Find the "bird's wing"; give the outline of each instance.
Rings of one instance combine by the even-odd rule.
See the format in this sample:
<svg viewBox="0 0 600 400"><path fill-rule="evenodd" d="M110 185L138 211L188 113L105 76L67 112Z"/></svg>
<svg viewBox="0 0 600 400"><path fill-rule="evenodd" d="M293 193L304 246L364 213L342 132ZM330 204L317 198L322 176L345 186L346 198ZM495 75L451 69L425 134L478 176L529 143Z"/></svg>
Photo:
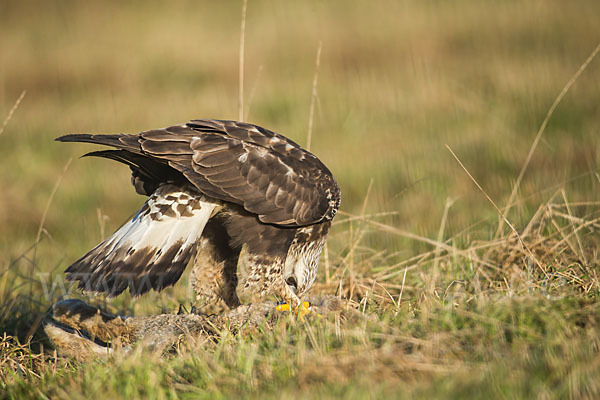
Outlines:
<svg viewBox="0 0 600 400"><path fill-rule="evenodd" d="M291 227L308 225L333 218L340 202L340 191L330 171L312 154L283 136L255 125L231 121L211 120L194 120L189 123L141 133L137 135L69 135L56 139L62 141L78 141L105 144L168 163L170 167L180 172L196 187L207 196L240 205L247 211L258 215L260 222Z"/></svg>
<svg viewBox="0 0 600 400"><path fill-rule="evenodd" d="M172 285L178 280L196 249L196 245L205 225L218 205L194 191L189 192L176 186L167 184L162 186L152 194L136 215L112 235L71 265L66 271L68 280L78 280L80 289L98 292L105 292L112 296L118 295L128 287L133 296L140 295L152 289L159 291L168 286Z"/></svg>

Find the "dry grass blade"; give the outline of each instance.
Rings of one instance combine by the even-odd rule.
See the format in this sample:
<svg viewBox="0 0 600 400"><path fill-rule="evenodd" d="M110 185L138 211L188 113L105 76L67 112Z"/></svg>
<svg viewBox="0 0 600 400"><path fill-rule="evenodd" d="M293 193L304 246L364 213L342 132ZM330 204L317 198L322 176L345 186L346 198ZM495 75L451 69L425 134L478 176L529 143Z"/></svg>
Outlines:
<svg viewBox="0 0 600 400"><path fill-rule="evenodd" d="M505 215L507 215L513 205L514 200L526 170L537 147L550 118L558 105L571 87L595 57L600 51L600 43L596 47L584 62L566 84L549 109L538 131L527 156L524 164L514 185L508 201L503 213ZM498 235L502 225L502 219L499 224L496 236Z"/></svg>
<svg viewBox="0 0 600 400"><path fill-rule="evenodd" d="M420 236L416 234L388 225L367 219L366 217L361 216L357 216L344 211L338 211L338 214L344 215L348 216L354 220L361 220L367 222L367 223L376 227L383 231L407 238L413 240L426 243L431 245L435 247L439 247L445 250L450 251L456 251L454 250L461 251L453 247L426 237Z"/></svg>
<svg viewBox="0 0 600 400"><path fill-rule="evenodd" d="M575 236L578 246L579 250L580 258L585 266L587 266L588 262L586 258L581 239L579 233L576 231L574 222L572 216L572 212L564 190L561 190L561 192L568 214L571 218L569 218L569 222L572 229L575 234Z"/></svg>
<svg viewBox="0 0 600 400"><path fill-rule="evenodd" d="M597 224L600 220L600 218L599 218L583 223L576 228L570 233L567 235L563 237L563 241L557 243L548 251L549 255L553 253L558 250L563 243L563 242L568 243L567 241L572 235L576 235L579 231L587 227L593 226Z"/></svg>
<svg viewBox="0 0 600 400"><path fill-rule="evenodd" d="M245 48L245 32L246 20L247 4L247 0L243 0L242 7L241 27L240 32L240 39L239 62L239 77L238 112L238 117L241 122L244 117L244 64L245 54L244 56Z"/></svg>
<svg viewBox="0 0 600 400"><path fill-rule="evenodd" d="M313 79L311 100L309 116L306 149L310 151L312 135L315 103L317 98L317 88L319 72L321 52L322 48L322 41L319 41L316 58L315 67L315 71Z"/></svg>
<svg viewBox="0 0 600 400"><path fill-rule="evenodd" d="M44 355L32 352L28 343L21 344L17 338L11 336L4 333L0 340L0 380L3 384L14 380L18 377L29 377L40 378L39 372L39 368L44 361Z"/></svg>
<svg viewBox="0 0 600 400"><path fill-rule="evenodd" d="M0 136L3 133L8 123L12 118L14 113L18 108L26 93L25 89L16 101L13 106L10 110L1 127L0 128Z"/></svg>
<svg viewBox="0 0 600 400"><path fill-rule="evenodd" d="M398 312L400 307L403 293L404 292L405 282L408 269L409 268L405 268L404 271L402 282L397 304L398 304Z"/></svg>
<svg viewBox="0 0 600 400"><path fill-rule="evenodd" d="M429 291L433 292L437 281L438 275L439 256L442 249L438 246L435 250L434 257L434 262L432 271L432 275L430 279L429 286ZM437 239L438 243L443 243L443 237L447 220L448 212L454 201L448 198L446 201L441 221Z"/></svg>
<svg viewBox="0 0 600 400"><path fill-rule="evenodd" d="M40 224L37 233L35 243L39 243L44 224L51 204L54 197L72 161L72 158L70 158L65 165L61 174L58 178L52 190L41 218Z"/></svg>
<svg viewBox="0 0 600 400"><path fill-rule="evenodd" d="M446 147L459 164L476 186L484 195L497 211L500 216L509 227L516 236L519 243L522 248L523 252L528 254L528 255L537 265L545 275L545 270L530 249L526 246L518 232L514 227L508 220L504 214L490 197L470 173L463 164L457 156L447 144Z"/></svg>
<svg viewBox="0 0 600 400"><path fill-rule="evenodd" d="M249 112L254 98L256 93L257 88L259 84L263 69L263 65L260 65L256 74L256 76L247 101L246 104L244 115L244 121L248 121Z"/></svg>
<svg viewBox="0 0 600 400"><path fill-rule="evenodd" d="M446 250L454 250L453 247L426 237L420 236L416 234L388 225L367 219L366 217L356 215L340 210L338 214L347 216L354 220L361 220L379 228L384 231L400 236L406 237L406 238L422 242L429 244L433 246L439 246Z"/></svg>
<svg viewBox="0 0 600 400"><path fill-rule="evenodd" d="M102 214L102 212L100 208L96 208L97 216L100 232L100 236L101 240L105 240L105 229L106 223L109 218L108 216Z"/></svg>
<svg viewBox="0 0 600 400"><path fill-rule="evenodd" d="M566 220L581 224L586 223L590 222L586 220L585 219L576 217L572 215L563 213L555 210L554 207L559 207L562 205L551 204L553 205L549 205L549 209L552 214L553 215L566 219ZM596 224L592 224L596 228L600 228L600 225ZM573 205L572 203L571 206Z"/></svg>
<svg viewBox="0 0 600 400"><path fill-rule="evenodd" d="M334 226L348 223L353 221L360 220L368 218L375 218L382 217L386 216L399 215L400 213L396 211L391 211L389 212L381 212L372 214L360 215L362 216L349 217L345 219L337 219L333 221L332 226Z"/></svg>
<svg viewBox="0 0 600 400"><path fill-rule="evenodd" d="M70 158L65 165L61 174L58 178L51 192L42 215L36 236L33 259L33 264L35 264L36 257L37 253L37 245L40 240L46 218L52 202L57 191L72 161L72 158Z"/></svg>
<svg viewBox="0 0 600 400"><path fill-rule="evenodd" d="M408 267L410 269L417 267L425 258L432 254L434 254L437 249L438 247L446 251L450 254L463 257L467 259L472 260L494 270L498 269L496 266L484 260L472 253L472 249L463 250L447 244L400 229L395 227L374 221L365 218L361 218L347 212L342 211L338 211L338 214L346 215L355 218L363 220L369 224L379 229L383 232L389 233L409 239L429 244L435 247L436 249L418 256L416 257L422 259L416 263Z"/></svg>

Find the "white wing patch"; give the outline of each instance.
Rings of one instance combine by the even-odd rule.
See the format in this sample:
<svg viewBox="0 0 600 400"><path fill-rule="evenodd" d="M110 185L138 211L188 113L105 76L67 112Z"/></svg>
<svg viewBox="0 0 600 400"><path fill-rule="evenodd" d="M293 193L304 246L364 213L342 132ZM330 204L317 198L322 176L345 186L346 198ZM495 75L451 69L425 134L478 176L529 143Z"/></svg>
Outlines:
<svg viewBox="0 0 600 400"><path fill-rule="evenodd" d="M154 192L134 217L108 238L76 262L66 271L71 279L80 280L80 287L87 290L107 292L113 295L117 295L129 286L131 292L135 295L142 294L152 288L158 290L173 283L178 279L194 252L198 241L207 222L219 204L196 192L185 191L172 185L163 185Z"/></svg>
<svg viewBox="0 0 600 400"><path fill-rule="evenodd" d="M187 247L195 244L202 232L216 205L212 202L208 202L203 196L192 197L188 192L172 191L173 187L167 185L159 188L147 201L132 220L127 223L116 232L109 239L112 243L111 251L116 248L127 248L127 253L132 255L138 250L146 248L156 248L157 252L152 260L153 262L174 245L180 244L180 248L175 256L174 261L181 261L177 258Z"/></svg>

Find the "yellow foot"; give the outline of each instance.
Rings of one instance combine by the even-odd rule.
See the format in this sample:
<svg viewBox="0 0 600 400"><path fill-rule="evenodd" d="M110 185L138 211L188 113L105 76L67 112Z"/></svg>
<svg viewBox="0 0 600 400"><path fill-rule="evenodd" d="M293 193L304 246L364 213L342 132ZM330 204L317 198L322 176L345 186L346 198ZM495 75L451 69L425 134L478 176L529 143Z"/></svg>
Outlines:
<svg viewBox="0 0 600 400"><path fill-rule="evenodd" d="M300 305L296 307L293 311L297 313L298 317L301 321L304 321L304 317L309 313L313 312L311 304L307 301L303 301ZM286 303L276 305L276 310L281 312L286 311L291 311L290 305ZM321 315L315 312L318 317L322 317Z"/></svg>

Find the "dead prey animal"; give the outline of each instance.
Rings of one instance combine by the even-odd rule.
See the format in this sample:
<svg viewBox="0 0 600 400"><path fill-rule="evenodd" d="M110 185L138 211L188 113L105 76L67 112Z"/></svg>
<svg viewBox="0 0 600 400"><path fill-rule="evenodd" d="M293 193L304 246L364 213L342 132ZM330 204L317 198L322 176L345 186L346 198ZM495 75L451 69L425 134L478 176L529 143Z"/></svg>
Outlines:
<svg viewBox="0 0 600 400"><path fill-rule="evenodd" d="M219 315L211 315L190 313L172 314L164 314L136 317L126 317L114 315L103 311L78 299L61 300L53 306L51 318L46 321L44 329L59 354L82 361L115 354L127 354L135 347L161 354L167 354L185 340L191 338L202 346L207 341L216 340L224 330L236 334L261 327L269 328L281 318L287 319L291 314L293 322L305 319L286 312L279 312L275 302L270 301L243 305ZM306 318L327 318L332 314L336 320L361 319L365 316L359 311L354 309L349 303L334 296L325 296L318 297L310 296L311 308L314 312L308 313Z"/></svg>

